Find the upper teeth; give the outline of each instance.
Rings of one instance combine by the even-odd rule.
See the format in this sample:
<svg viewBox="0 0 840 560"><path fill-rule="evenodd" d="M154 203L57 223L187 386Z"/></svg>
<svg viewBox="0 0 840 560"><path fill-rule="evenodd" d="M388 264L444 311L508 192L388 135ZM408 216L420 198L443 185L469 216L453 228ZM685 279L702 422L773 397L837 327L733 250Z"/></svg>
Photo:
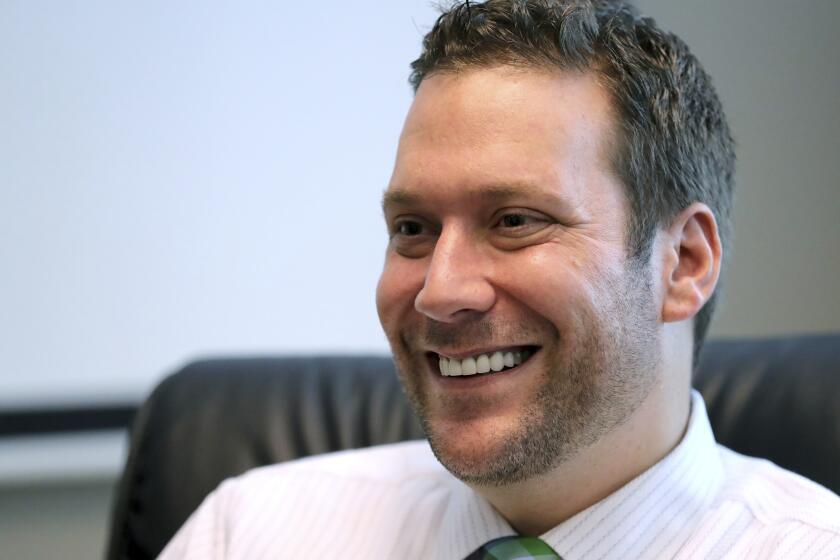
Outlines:
<svg viewBox="0 0 840 560"><path fill-rule="evenodd" d="M523 351L498 351L488 354L482 354L466 358L461 360L439 356L440 373L445 376L455 376L472 375L479 373L497 372L502 370L506 367L510 368L520 364L529 357L530 353L527 349Z"/></svg>

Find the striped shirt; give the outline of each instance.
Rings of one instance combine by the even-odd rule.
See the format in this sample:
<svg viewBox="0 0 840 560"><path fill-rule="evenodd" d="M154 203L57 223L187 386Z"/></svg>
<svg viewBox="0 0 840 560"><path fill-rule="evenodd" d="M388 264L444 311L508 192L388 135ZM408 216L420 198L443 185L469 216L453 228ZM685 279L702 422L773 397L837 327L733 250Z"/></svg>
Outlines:
<svg viewBox="0 0 840 560"><path fill-rule="evenodd" d="M257 469L224 483L204 501L162 553L162 559L266 559L270 558L415 559L461 560L486 541L515 533L502 516L485 500L447 472L433 456L426 442L410 442L315 457ZM694 391L689 426L681 443L665 458L614 493L541 535L565 560L625 559L840 559L840 497L817 484L766 461L745 457L715 443L702 397Z"/></svg>

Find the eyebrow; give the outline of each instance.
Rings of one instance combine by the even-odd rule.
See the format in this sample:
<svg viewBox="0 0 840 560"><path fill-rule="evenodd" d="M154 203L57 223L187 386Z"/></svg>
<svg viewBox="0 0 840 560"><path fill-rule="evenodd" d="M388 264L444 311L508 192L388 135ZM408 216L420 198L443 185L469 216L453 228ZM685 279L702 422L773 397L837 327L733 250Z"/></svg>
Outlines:
<svg viewBox="0 0 840 560"><path fill-rule="evenodd" d="M480 197L491 202L498 202L510 199L525 194L538 194L556 199L556 197L548 193L531 183L525 182L483 186L469 191L468 195ZM395 187L384 190L381 205L384 213L389 208L395 206L415 206L422 203L424 197L416 192L402 187Z"/></svg>
<svg viewBox="0 0 840 560"><path fill-rule="evenodd" d="M421 199L418 195L406 189L398 187L394 188L387 188L384 192L383 190L381 205L383 211L392 206L408 206L416 204Z"/></svg>

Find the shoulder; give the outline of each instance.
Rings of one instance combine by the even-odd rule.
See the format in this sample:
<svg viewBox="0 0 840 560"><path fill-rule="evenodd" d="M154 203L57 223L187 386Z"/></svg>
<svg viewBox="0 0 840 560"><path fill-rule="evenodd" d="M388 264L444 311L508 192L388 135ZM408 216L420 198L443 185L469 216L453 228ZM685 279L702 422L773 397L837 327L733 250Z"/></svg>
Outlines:
<svg viewBox="0 0 840 560"><path fill-rule="evenodd" d="M286 478L306 477L324 479L335 479L352 483L372 483L386 485L399 485L418 479L432 479L445 475L445 471L435 458L426 441L411 441L360 449L343 451L309 457L293 461L254 469L230 481L230 485L243 489L255 486L259 486Z"/></svg>
<svg viewBox="0 0 840 560"><path fill-rule="evenodd" d="M321 507L328 508L334 513L343 505L353 510L356 502L370 503L373 499L406 501L446 485L450 476L437 461L425 441L415 441L319 455L289 462L257 468L223 483L217 492L224 496L228 509L254 514L260 511L274 514L301 509L316 510ZM265 495L283 496L282 502L265 503Z"/></svg>
<svg viewBox="0 0 840 560"><path fill-rule="evenodd" d="M840 497L824 487L802 476L782 468L767 460L747 457L719 445L721 457L726 474L725 482L719 497L719 506L728 510L733 517L736 511L741 511L740 545L735 549L740 558L808 557L813 558L840 558Z"/></svg>
<svg viewBox="0 0 840 560"><path fill-rule="evenodd" d="M403 533L406 525L433 521L451 493L454 478L437 462L426 441L416 441L334 453L258 468L224 482L208 497L170 544L168 558L194 557L181 551L205 551L209 545L220 558L262 558L255 550L271 551L281 540L290 557L309 557L313 543L328 556L341 552L336 546L363 557L366 551L388 556L394 544L394 536Z"/></svg>
<svg viewBox="0 0 840 560"><path fill-rule="evenodd" d="M720 446L721 456L727 476L722 495L724 499L734 499L744 502L761 521L771 524L787 521L797 521L840 534L840 497L824 487L798 474L782 468L768 460L748 457Z"/></svg>

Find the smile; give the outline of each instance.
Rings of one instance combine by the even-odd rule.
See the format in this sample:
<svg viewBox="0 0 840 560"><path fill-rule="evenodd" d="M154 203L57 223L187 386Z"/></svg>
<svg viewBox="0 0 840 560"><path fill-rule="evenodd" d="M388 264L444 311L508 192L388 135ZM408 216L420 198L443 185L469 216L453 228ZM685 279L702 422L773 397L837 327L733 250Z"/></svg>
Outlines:
<svg viewBox="0 0 840 560"><path fill-rule="evenodd" d="M516 367L528 360L535 351L532 347L513 347L492 352L479 354L461 359L451 358L437 354L440 372L442 376L448 377L459 376L470 376L478 374L495 373L508 370Z"/></svg>

